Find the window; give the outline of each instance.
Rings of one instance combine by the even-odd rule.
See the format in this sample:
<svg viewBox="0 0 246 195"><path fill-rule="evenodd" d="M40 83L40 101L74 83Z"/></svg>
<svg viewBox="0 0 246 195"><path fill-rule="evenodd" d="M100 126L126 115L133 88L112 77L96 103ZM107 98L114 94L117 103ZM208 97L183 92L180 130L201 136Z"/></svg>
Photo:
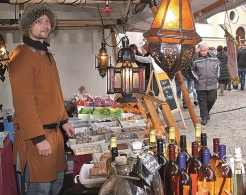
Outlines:
<svg viewBox="0 0 246 195"><path fill-rule="evenodd" d="M238 20L239 16L237 11L236 10L232 10L229 14L229 18L232 23L236 23Z"/></svg>

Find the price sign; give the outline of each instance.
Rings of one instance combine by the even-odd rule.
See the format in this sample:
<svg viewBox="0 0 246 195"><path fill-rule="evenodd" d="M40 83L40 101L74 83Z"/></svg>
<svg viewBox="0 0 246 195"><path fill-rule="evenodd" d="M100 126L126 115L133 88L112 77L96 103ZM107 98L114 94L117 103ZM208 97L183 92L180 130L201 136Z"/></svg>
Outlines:
<svg viewBox="0 0 246 195"><path fill-rule="evenodd" d="M158 163L155 158L148 153L145 153L145 156L141 157L141 161L142 163L147 169L150 173L154 173L160 169L160 165Z"/></svg>

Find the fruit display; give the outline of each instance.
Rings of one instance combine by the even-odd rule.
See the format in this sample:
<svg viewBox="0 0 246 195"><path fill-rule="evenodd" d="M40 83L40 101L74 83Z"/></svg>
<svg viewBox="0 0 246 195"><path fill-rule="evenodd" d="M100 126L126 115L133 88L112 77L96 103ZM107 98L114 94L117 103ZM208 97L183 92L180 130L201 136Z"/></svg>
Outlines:
<svg viewBox="0 0 246 195"><path fill-rule="evenodd" d="M120 116L122 112L123 114L123 109L119 108L115 107L117 108L105 107L92 107L78 106L78 114L89 114L98 115L115 116Z"/></svg>

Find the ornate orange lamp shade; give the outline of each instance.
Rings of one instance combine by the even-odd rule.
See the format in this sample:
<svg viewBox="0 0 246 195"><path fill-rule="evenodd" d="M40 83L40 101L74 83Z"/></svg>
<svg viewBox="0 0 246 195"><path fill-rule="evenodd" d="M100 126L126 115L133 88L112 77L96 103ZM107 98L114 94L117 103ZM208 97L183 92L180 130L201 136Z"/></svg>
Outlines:
<svg viewBox="0 0 246 195"><path fill-rule="evenodd" d="M99 74L101 77L105 77L107 72L108 65L109 63L110 55L108 55L106 47L106 44L104 40L101 43L102 48L99 50L99 54L96 56L95 57L95 67L97 70L98 68Z"/></svg>
<svg viewBox="0 0 246 195"><path fill-rule="evenodd" d="M193 16L190 5L189 0L162 0L160 6L152 24L151 28L143 34L144 38L149 42L148 49L155 61L168 75L170 79L173 79L176 73L177 72L184 67L189 64L195 52L195 45L201 41L201 37L196 33L194 21Z"/></svg>

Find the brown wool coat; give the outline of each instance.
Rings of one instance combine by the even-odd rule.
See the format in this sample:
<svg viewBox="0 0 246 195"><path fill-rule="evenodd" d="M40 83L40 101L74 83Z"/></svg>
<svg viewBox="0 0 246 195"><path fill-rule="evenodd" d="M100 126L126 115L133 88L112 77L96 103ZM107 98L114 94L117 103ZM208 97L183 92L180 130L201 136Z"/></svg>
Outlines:
<svg viewBox="0 0 246 195"><path fill-rule="evenodd" d="M8 68L10 81L12 90L13 102L15 111L14 115L15 135L13 154L14 163L17 164L17 152L20 156L21 170L23 176L26 162L27 161L29 165L31 182L47 182L55 180L57 173L65 170L67 166L65 156L63 138L60 130L56 131L54 129L48 130L44 130L42 126L46 124L50 124L55 122L64 120L68 118L64 105L63 97L60 84L58 72L54 58L51 55L51 62L43 51L37 50L24 44L23 44L16 47L12 53ZM47 157L40 156L36 147L30 139L41 135L45 135L47 141L51 144L52 154Z"/></svg>

